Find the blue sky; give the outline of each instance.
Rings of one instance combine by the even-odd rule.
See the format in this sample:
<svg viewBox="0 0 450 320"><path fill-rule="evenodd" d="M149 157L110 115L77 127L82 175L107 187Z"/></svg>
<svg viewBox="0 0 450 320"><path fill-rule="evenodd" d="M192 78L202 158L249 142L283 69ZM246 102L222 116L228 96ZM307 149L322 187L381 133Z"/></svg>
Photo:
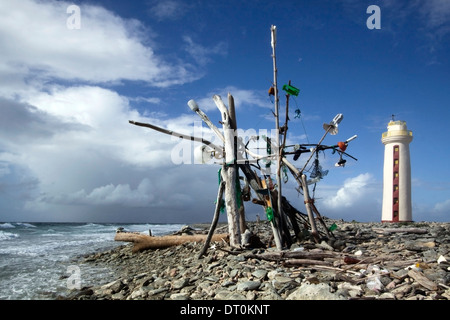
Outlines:
<svg viewBox="0 0 450 320"><path fill-rule="evenodd" d="M447 145L450 98L450 1L359 1L353 0L331 1L139 1L97 0L75 1L0 0L0 172L0 221L182 222L209 222L213 217L219 165L176 163L174 151L182 145L193 151L195 146L149 129L129 125L128 120L150 123L188 134L200 133L212 138L210 131L186 104L193 98L213 122L219 126L220 115L212 99L216 93L225 100L229 92L235 97L238 127L244 130L270 130L274 128L274 102L267 92L274 80L269 31L272 25L277 26L278 87L289 82L301 91L297 97L291 96L288 141L293 144L318 143L324 132L322 124L330 122L338 112L344 115L337 136L328 135L322 143L333 145L356 134L358 138L350 143L347 152L359 160L348 159L344 168L334 167L339 155L328 152L320 155L320 164L329 173L315 188L316 205L323 216L351 221L381 221L383 152L381 136L394 113L396 120L405 120L414 136L411 146L413 220L418 221L450 221L450 176ZM302 196L290 175L282 191L295 207L305 212ZM380 7L380 29L369 29L366 23L373 13L366 13L370 4ZM245 203L248 220L264 214L261 207ZM301 169L308 156L304 155L294 164ZM280 95L280 111L284 112L285 96ZM293 117L295 109L301 110L301 119ZM67 9L74 4L79 13Z"/></svg>

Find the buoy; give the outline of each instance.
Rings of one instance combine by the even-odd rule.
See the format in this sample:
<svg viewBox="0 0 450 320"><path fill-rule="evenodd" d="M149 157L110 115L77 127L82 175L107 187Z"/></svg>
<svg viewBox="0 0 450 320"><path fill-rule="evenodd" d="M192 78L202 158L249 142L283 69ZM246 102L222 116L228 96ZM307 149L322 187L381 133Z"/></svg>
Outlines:
<svg viewBox="0 0 450 320"><path fill-rule="evenodd" d="M347 144L344 142L338 142L337 144L341 151L345 151L347 147Z"/></svg>

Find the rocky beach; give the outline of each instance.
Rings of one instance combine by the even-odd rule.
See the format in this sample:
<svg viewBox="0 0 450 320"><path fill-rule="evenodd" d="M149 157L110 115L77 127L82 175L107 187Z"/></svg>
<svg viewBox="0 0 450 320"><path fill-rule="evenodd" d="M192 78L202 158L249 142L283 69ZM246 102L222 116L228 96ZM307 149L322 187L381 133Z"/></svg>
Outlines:
<svg viewBox="0 0 450 320"><path fill-rule="evenodd" d="M115 279L93 286L70 291L58 299L79 300L289 300L450 300L450 223L435 222L389 223L364 223L325 219L326 226L336 226L331 237L325 237L320 243L305 234L288 249L279 251L271 242L272 230L268 221L246 223L256 240L250 247L239 249L229 247L226 242L217 242L210 245L205 255L199 258L199 253L205 244L201 242L190 242L167 248L132 252L132 244L127 243L109 251L93 253L76 259L76 263L107 267L114 271ZM209 224L197 225L193 224L186 227L178 233L208 233ZM227 232L227 226L222 224L215 232Z"/></svg>

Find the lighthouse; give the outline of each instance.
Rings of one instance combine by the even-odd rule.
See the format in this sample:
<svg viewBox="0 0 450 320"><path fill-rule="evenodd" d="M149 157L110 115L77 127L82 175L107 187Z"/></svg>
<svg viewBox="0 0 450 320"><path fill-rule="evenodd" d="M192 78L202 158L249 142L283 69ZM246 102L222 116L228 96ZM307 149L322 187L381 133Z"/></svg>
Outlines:
<svg viewBox="0 0 450 320"><path fill-rule="evenodd" d="M409 145L413 138L412 131L407 129L407 125L405 121L395 121L393 119L388 123L387 132L383 132L381 141L385 146L383 177L383 192L382 215L382 222L412 222L411 190L411 176L410 153Z"/></svg>

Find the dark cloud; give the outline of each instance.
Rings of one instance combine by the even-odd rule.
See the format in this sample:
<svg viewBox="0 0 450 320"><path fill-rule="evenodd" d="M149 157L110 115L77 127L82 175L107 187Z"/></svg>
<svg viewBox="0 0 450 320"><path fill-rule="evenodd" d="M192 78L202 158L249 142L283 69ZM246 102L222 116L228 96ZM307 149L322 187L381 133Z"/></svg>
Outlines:
<svg viewBox="0 0 450 320"><path fill-rule="evenodd" d="M61 132L84 130L90 129L88 126L77 123L73 123L62 121L56 117L31 105L10 100L4 98L0 98L0 145L4 143L19 143L24 145L31 144L37 141L45 139L51 139L56 133Z"/></svg>

